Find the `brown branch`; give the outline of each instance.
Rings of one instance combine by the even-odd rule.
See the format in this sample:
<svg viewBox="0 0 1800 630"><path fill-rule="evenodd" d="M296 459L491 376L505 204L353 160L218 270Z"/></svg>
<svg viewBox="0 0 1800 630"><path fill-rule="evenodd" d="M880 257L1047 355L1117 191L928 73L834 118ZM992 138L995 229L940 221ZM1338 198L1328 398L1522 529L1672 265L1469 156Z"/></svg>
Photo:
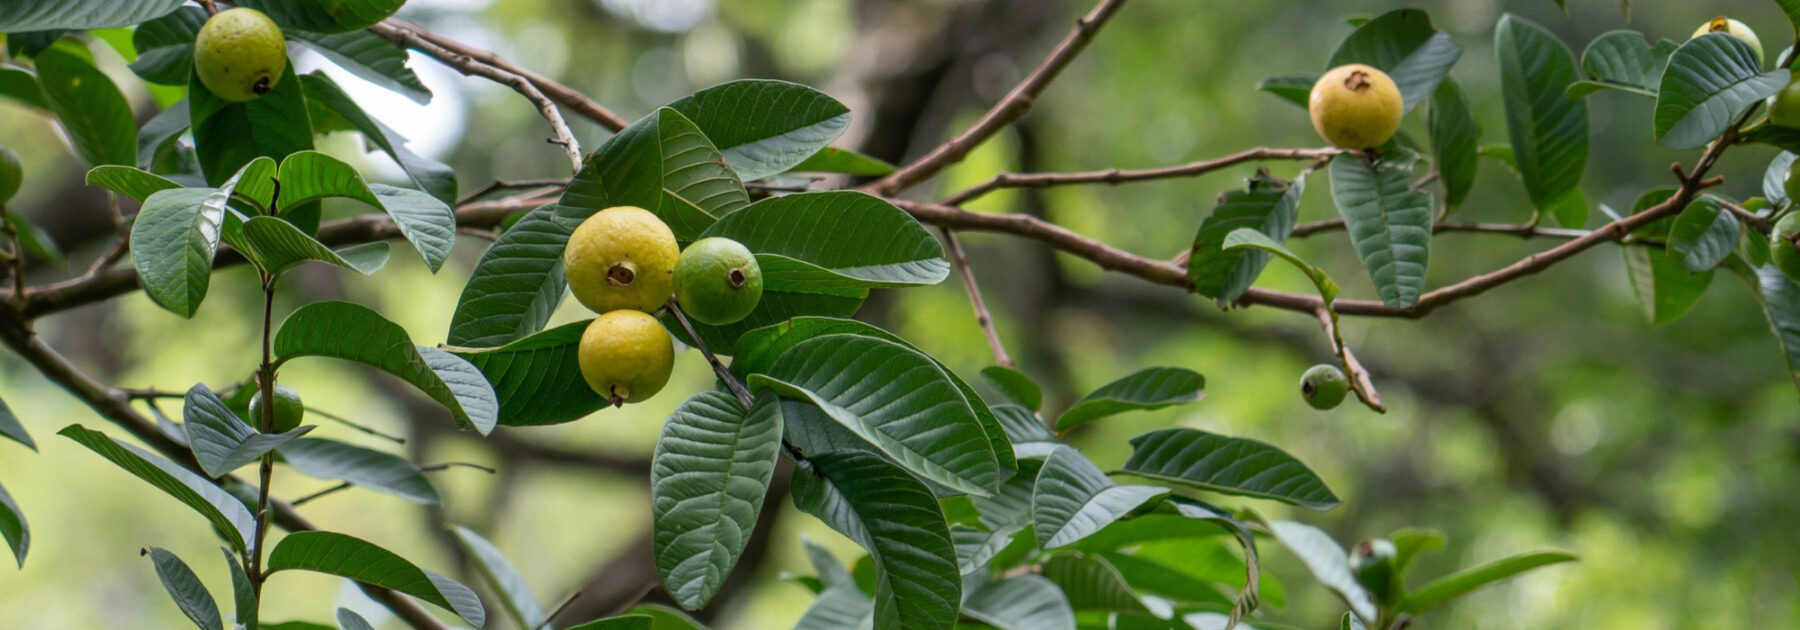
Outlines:
<svg viewBox="0 0 1800 630"><path fill-rule="evenodd" d="M1167 167L1129 170L1111 169L1095 171L1056 173L999 173L987 181L954 194L940 202L945 205L958 206L1001 188L1038 188L1064 185L1097 183L1113 185L1139 181L1198 176L1247 162L1266 160L1318 160L1327 159L1343 150L1332 148L1308 149L1287 149L1259 147L1216 158Z"/></svg>
<svg viewBox="0 0 1800 630"><path fill-rule="evenodd" d="M1451 232L1489 233L1518 236L1523 238L1536 237L1574 239L1588 235L1590 231L1581 229L1543 227L1530 224L1508 224L1441 221L1433 224L1433 233ZM1346 227L1342 218L1310 222L1296 225L1290 236L1294 238L1303 238L1324 232L1341 231Z"/></svg>
<svg viewBox="0 0 1800 630"><path fill-rule="evenodd" d="M864 190L891 196L934 175L946 167L959 161L975 148L1027 112L1036 98L1086 46L1100 27L1124 4L1124 0L1102 0L1090 12L1077 20L1074 28L1030 74L989 110L973 125L955 137L889 175L866 186Z"/></svg>
<svg viewBox="0 0 1800 630"><path fill-rule="evenodd" d="M442 56L430 50L420 50L446 64L454 64L457 59L466 58L523 78L553 101L564 106L614 132L624 129L628 122L579 92L533 71L518 65L489 51L478 49L437 34L405 21L390 19L369 28L370 32L404 46L410 46L398 33L405 32L413 34L416 39L430 44L446 55Z"/></svg>
<svg viewBox="0 0 1800 630"><path fill-rule="evenodd" d="M1742 221L1763 234L1771 233L1774 228L1774 222L1753 212L1741 206L1722 199L1716 199L1720 205L1737 216Z"/></svg>
<svg viewBox="0 0 1800 630"><path fill-rule="evenodd" d="M983 298L966 254L954 232L945 226L940 229L945 240L952 264L959 273L975 313L977 321L995 358L996 364L1011 369L1014 365L1006 351L997 331L991 314Z"/></svg>
<svg viewBox="0 0 1800 630"><path fill-rule="evenodd" d="M582 158L578 142L557 107L556 102L547 97L534 82L516 71L477 60L472 56L453 51L432 39L428 39L412 28L399 26L395 23L383 22L370 27L370 32L408 48L418 50L467 75L477 75L510 87L536 105L542 115L550 124L555 135L551 142L562 147L570 160L572 172L580 172L582 164Z"/></svg>
<svg viewBox="0 0 1800 630"><path fill-rule="evenodd" d="M754 398L740 381L720 361L717 357L707 346L702 337L691 324L688 318L675 299L671 296L667 303L667 308L709 363L718 379L722 381L745 409L749 411L754 405Z"/></svg>
<svg viewBox="0 0 1800 630"><path fill-rule="evenodd" d="M1353 390L1360 401L1371 409L1384 414L1387 409L1381 401L1368 372L1343 340L1335 315L1332 310L1322 305L1313 312L1332 345L1334 353L1344 368Z"/></svg>

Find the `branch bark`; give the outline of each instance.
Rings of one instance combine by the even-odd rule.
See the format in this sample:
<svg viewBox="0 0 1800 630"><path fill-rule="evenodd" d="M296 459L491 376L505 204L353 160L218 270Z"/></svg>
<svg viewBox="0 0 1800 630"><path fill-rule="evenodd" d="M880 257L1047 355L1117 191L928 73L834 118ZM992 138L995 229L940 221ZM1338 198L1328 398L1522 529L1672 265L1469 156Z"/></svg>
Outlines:
<svg viewBox="0 0 1800 630"><path fill-rule="evenodd" d="M402 31L412 33L420 40L433 46L435 50L419 50L453 67L463 59L472 60L523 78L553 101L564 106L614 132L624 129L630 123L577 91L488 51L475 48L429 31L409 22L393 19L389 19L370 28L370 32L403 46L410 46L401 36Z"/></svg>
<svg viewBox="0 0 1800 630"><path fill-rule="evenodd" d="M941 201L944 205L959 206L1001 188L1037 188L1066 185L1099 183L1114 185L1131 182L1197 176L1247 162L1269 160L1324 160L1344 151L1336 148L1290 149L1259 147L1216 158L1165 167L1125 170L1115 168L1096 171L1057 173L999 173L987 181L959 192Z"/></svg>

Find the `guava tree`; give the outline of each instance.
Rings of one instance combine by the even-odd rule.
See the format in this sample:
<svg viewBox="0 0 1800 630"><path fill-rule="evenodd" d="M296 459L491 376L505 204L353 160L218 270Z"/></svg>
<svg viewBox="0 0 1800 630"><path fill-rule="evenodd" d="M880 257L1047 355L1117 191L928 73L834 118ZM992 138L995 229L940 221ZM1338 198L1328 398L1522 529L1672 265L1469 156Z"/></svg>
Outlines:
<svg viewBox="0 0 1800 630"><path fill-rule="evenodd" d="M1026 239L1122 275L1231 306L1279 309L1316 322L1336 361L1306 371L1295 394L1326 410L1349 398L1383 412L1377 382L1338 333L1340 317L1419 318L1609 243L1624 253L1632 286L1657 322L1683 314L1719 270L1742 278L1776 332L1769 356L1800 378L1800 238L1788 152L1772 160L1759 197L1731 198L1711 170L1724 151L1753 142L1800 152L1800 88L1789 88L1793 46L1769 58L1750 27L1721 16L1681 43L1616 30L1587 43L1580 57L1540 25L1506 15L1493 28L1505 117L1480 126L1451 73L1464 49L1420 11L1403 9L1364 19L1308 73L1270 77L1260 89L1306 109L1327 147L1245 148L1210 160L1139 170L1003 174L934 202L909 194L1022 117L1126 2L1101 0L1003 97L945 142L897 166L834 144L854 112L822 91L787 81L726 81L627 121L579 92L509 60L391 17L404 0L13 0L0 5L9 63L0 66L0 95L46 112L115 203L116 242L75 277L33 284L27 264L59 256L38 227L3 209L7 287L0 292L0 341L96 413L57 431L193 513L219 537L233 591L208 593L186 560L158 547L143 551L177 607L201 629L330 627L260 619L259 604L282 595L274 574L300 570L346 577L414 627L685 628L727 586L766 513L786 499L867 551L851 568L822 548L808 546L817 573L794 581L817 595L800 628L1224 628L1261 626L1282 584L1260 570L1265 553L1291 553L1344 603L1341 628L1400 628L1473 589L1574 556L1560 551L1524 552L1443 576L1409 576L1414 559L1447 543L1430 529L1406 529L1346 547L1307 523L1264 517L1259 501L1327 511L1341 503L1325 479L1275 445L1192 428L1165 428L1131 438L1128 461L1107 471L1064 438L1112 415L1200 402L1205 379L1189 367L1143 366L1057 410L1008 356L956 234L975 230ZM497 440L662 395L685 400L664 425L650 467L654 573L619 616L563 619L477 531L452 526L486 593L309 518L270 481L277 467L427 504L441 500L419 466L391 453L309 435L308 398L280 383L287 362L334 359L387 373L441 406L458 428ZM306 46L347 70L411 98L429 99L406 50L512 89L541 115L570 172L554 181L468 187L450 167L418 154L323 73L298 74L289 62L289 44ZM227 357L228 348L190 348L246 367L237 383L123 388L89 376L33 332L38 319L140 290L173 316L192 317L218 269L248 266L260 281L261 347ZM1001 189L1124 183L1198 175L1245 163L1300 165L1292 178L1261 172L1196 219L1192 248L1169 260L1131 253L1031 215L971 212L962 206ZM456 301L447 339L415 339L379 311L349 301L318 301L277 312L275 297L292 269L312 263L373 275L394 255L418 256L436 273L462 237L491 240ZM1694 153L1625 212L1587 202L1581 187L1594 93L1611 90L1654 100L1654 124L1642 141ZM873 291L934 285L957 274L995 360L977 375L959 375L903 337L853 318ZM1509 265L1438 287L1425 283L1434 233L1451 230L1554 242ZM1514 173L1533 204L1531 220L1511 225L1457 221L1481 160ZM396 162L411 186L372 184L355 167L314 149L315 136L353 131ZM107 47L131 61L130 71L169 98L140 124L116 81L94 63ZM1326 271L1289 251L1288 239L1340 232L1366 269ZM28 511L0 489L0 530L21 565L28 557ZM666 389L677 356L706 360L717 379L712 390ZM1270 263L1300 272L1317 292L1298 294L1254 286ZM1299 223L1299 201L1321 178L1340 217ZM38 182L0 151L0 203ZM615 132L591 152L581 147L564 116L580 116ZM551 314L571 291L594 319L548 328ZM1367 273L1377 295L1345 298L1331 274ZM0 406L0 434L35 449L25 426ZM326 199L355 203L367 213L324 221ZM346 629L370 627L351 610L317 611ZM1408 116L1424 120L1425 138L1400 130ZM1778 1L1798 27L1800 2ZM179 398L179 422L161 410Z"/></svg>

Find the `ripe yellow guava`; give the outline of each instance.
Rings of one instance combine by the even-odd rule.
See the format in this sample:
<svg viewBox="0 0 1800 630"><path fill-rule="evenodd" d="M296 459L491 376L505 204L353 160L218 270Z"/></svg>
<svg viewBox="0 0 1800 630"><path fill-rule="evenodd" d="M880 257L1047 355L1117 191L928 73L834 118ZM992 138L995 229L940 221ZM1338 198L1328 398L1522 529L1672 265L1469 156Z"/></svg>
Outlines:
<svg viewBox="0 0 1800 630"><path fill-rule="evenodd" d="M571 291L581 303L599 314L621 309L632 309L648 313L660 308L670 298L673 271L681 252L671 230L654 214L637 207L621 206L598 211L578 226L569 239L564 254L565 272Z"/></svg>
<svg viewBox="0 0 1800 630"><path fill-rule="evenodd" d="M667 331L657 319L643 312L634 310L613 310L594 319L587 327L579 343L578 362L582 375L591 388L615 406L647 400L663 388L670 378L674 356L672 339Z"/></svg>
<svg viewBox="0 0 1800 630"><path fill-rule="evenodd" d="M1360 64L1348 64L1331 69L1316 82L1311 92L1308 108L1315 130L1329 143L1347 149L1371 149L1386 143L1399 128L1403 112L1403 99L1397 86L1387 74L1375 68Z"/></svg>

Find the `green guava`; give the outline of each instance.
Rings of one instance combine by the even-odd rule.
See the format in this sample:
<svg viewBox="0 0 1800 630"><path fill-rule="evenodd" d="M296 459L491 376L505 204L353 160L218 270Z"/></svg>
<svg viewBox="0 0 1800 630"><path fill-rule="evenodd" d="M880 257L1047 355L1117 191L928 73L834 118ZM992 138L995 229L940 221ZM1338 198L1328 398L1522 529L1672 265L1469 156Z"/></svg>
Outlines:
<svg viewBox="0 0 1800 630"><path fill-rule="evenodd" d="M726 238L713 237L698 240L683 251L675 267L673 283L674 294L683 311L694 319L710 325L725 325L741 321L756 308L762 293L762 274L753 254L740 243Z"/></svg>
<svg viewBox="0 0 1800 630"><path fill-rule="evenodd" d="M1310 368L1304 373L1301 383L1301 393L1308 404L1314 408L1324 410L1335 408L1343 401L1350 388L1345 375L1336 365L1320 364Z"/></svg>
<svg viewBox="0 0 1800 630"><path fill-rule="evenodd" d="M233 8L218 13L207 20L196 35L194 54L196 74L207 90L227 101L240 102L252 100L270 92L281 77L287 65L285 40L279 27L263 13L250 8Z"/></svg>
<svg viewBox="0 0 1800 630"><path fill-rule="evenodd" d="M22 183L22 167L17 154L8 148L0 147L0 204L3 204L13 198L20 188Z"/></svg>
<svg viewBox="0 0 1800 630"><path fill-rule="evenodd" d="M1770 257L1773 264L1792 280L1800 283L1800 244L1796 244L1796 238L1800 238L1800 213L1790 213L1777 222L1769 237Z"/></svg>
<svg viewBox="0 0 1800 630"><path fill-rule="evenodd" d="M291 388L278 384L274 386L275 404L273 411L273 424L271 432L278 433L289 431L298 427L301 423L305 410L299 394ZM263 420L263 393L259 390L251 400L248 408L250 416L247 421L253 426L261 427Z"/></svg>

